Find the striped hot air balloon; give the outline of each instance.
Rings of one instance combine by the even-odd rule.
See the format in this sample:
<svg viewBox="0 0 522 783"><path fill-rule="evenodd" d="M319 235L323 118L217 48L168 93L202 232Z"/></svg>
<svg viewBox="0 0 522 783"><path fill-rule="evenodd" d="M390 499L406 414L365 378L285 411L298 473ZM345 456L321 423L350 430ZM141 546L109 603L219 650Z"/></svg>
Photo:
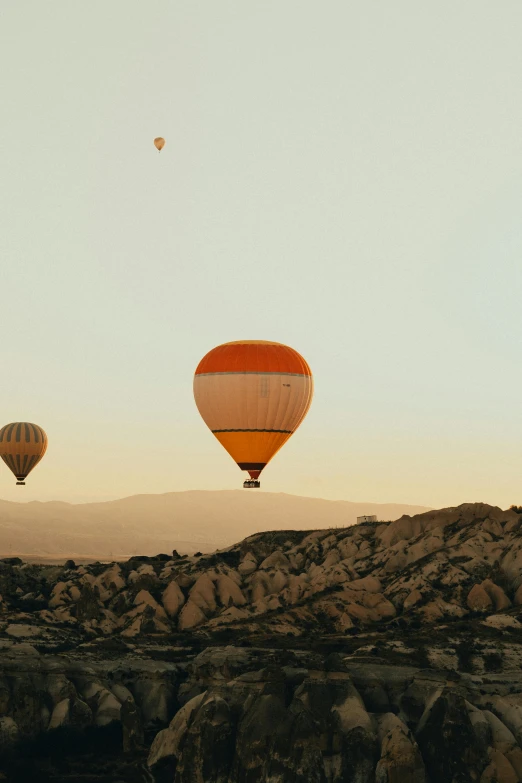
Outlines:
<svg viewBox="0 0 522 783"><path fill-rule="evenodd" d="M26 422L15 422L6 425L0 429L0 456L5 463L15 476L17 480L17 485L25 485L25 479L43 457L47 448L47 436L43 429L37 425Z"/></svg>
<svg viewBox="0 0 522 783"><path fill-rule="evenodd" d="M245 340L223 344L213 349L201 360L196 370L194 381L194 394L197 407L206 424L242 470L248 471L252 480L244 482L245 487L258 487L260 473L302 422L310 406L313 394L313 377L309 366L302 356L292 348L279 343L257 340Z"/></svg>

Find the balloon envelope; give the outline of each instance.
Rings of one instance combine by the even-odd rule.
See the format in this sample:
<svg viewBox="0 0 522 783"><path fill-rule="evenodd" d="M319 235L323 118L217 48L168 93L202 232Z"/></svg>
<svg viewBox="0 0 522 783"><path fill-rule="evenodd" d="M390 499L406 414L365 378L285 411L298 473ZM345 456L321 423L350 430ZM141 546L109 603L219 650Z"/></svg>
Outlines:
<svg viewBox="0 0 522 783"><path fill-rule="evenodd" d="M25 479L43 457L47 448L47 436L43 429L37 425L26 422L15 422L6 425L0 429L0 456L5 463L15 476L18 483L23 483Z"/></svg>
<svg viewBox="0 0 522 783"><path fill-rule="evenodd" d="M158 137L154 139L154 144L156 148L160 151L161 151L165 144L165 140L161 137Z"/></svg>
<svg viewBox="0 0 522 783"><path fill-rule="evenodd" d="M262 470L300 425L310 406L313 394L313 377L309 366L302 356L292 348L279 343L258 340L232 342L218 346L205 355L197 367L194 380L194 395L197 407L204 421L241 469L249 472L252 479L257 479Z"/></svg>

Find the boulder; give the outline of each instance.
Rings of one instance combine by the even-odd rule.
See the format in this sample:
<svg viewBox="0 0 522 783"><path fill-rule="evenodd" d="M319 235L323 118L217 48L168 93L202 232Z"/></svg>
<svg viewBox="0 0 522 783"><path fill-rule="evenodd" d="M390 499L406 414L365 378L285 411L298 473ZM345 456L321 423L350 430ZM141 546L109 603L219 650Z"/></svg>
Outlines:
<svg viewBox="0 0 522 783"><path fill-rule="evenodd" d="M372 593L382 593L382 585L379 579L373 576L368 576L363 578L352 581L347 585L352 590L360 591L360 590Z"/></svg>
<svg viewBox="0 0 522 783"><path fill-rule="evenodd" d="M173 715L173 709L175 701L175 690L170 671L163 666L150 666L137 677L133 685L133 695L140 712L145 729L150 725L167 726Z"/></svg>
<svg viewBox="0 0 522 783"><path fill-rule="evenodd" d="M490 763L483 772L480 778L480 783L518 783L520 779L511 764L503 753L490 747L489 752Z"/></svg>
<svg viewBox="0 0 522 783"><path fill-rule="evenodd" d="M106 689L104 689L99 693L95 712L95 724L98 726L104 726L108 725L114 721L120 721L121 705L120 701L116 698L114 694Z"/></svg>
<svg viewBox="0 0 522 783"><path fill-rule="evenodd" d="M69 725L70 719L70 713L71 699L67 698L58 702L54 707L47 730L52 730L61 727Z"/></svg>
<svg viewBox="0 0 522 783"><path fill-rule="evenodd" d="M184 595L176 581L172 580L162 594L162 600L164 608L169 617L176 617L185 602Z"/></svg>
<svg viewBox="0 0 522 783"><path fill-rule="evenodd" d="M510 607L511 603L502 588L497 585L489 579L487 579L482 582L481 586L487 593L493 603L494 607L497 612Z"/></svg>
<svg viewBox="0 0 522 783"><path fill-rule="evenodd" d="M167 620L167 614L163 608L153 597L148 590L140 590L136 595L133 603L137 607L142 607L146 605L152 608L156 617L161 620Z"/></svg>
<svg viewBox="0 0 522 783"><path fill-rule="evenodd" d="M409 594L404 601L403 606L403 610L407 611L417 604L423 600L422 593L418 590L414 588Z"/></svg>
<svg viewBox="0 0 522 783"><path fill-rule="evenodd" d="M214 583L208 574L205 571L195 582L189 593L189 601L206 613L214 613L217 608Z"/></svg>
<svg viewBox="0 0 522 783"><path fill-rule="evenodd" d="M473 611L483 612L490 610L493 606L493 602L488 593L481 585L475 584L467 596L467 606Z"/></svg>
<svg viewBox="0 0 522 783"><path fill-rule="evenodd" d="M200 607L193 602L190 598L183 608L179 616L178 623L178 627L180 631L189 630L205 622L206 620L206 616Z"/></svg>
<svg viewBox="0 0 522 783"><path fill-rule="evenodd" d="M380 759L376 768L375 779L376 783L426 783L426 772L421 754L413 736L405 724L393 713L388 713L377 718L378 733L380 745Z"/></svg>
<svg viewBox="0 0 522 783"><path fill-rule="evenodd" d="M226 574L221 574L216 579L216 583L217 594L220 602L224 607L235 606L243 606L247 601L241 590L235 581Z"/></svg>
<svg viewBox="0 0 522 783"><path fill-rule="evenodd" d="M178 711L168 727L157 734L151 746L147 763L152 772L160 770L167 776L169 769L174 773L177 759L180 754L180 746L185 737L187 731L193 720L194 716L206 697L205 691L189 701Z"/></svg>
<svg viewBox="0 0 522 783"><path fill-rule="evenodd" d="M291 567L290 562L285 554L279 550L275 550L275 551L263 560L259 565L259 569L266 570L273 568L284 569L290 569Z"/></svg>

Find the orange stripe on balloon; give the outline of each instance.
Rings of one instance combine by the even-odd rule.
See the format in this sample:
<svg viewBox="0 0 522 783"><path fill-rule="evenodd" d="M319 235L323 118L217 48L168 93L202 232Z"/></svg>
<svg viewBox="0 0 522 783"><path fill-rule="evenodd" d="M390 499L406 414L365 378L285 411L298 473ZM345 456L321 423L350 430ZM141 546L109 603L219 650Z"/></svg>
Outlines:
<svg viewBox="0 0 522 783"><path fill-rule="evenodd" d="M228 343L218 346L209 352L200 362L196 370L196 375L214 373L224 373L235 372L239 373L252 372L270 372L286 374L295 374L311 376L311 371L309 366L302 356L292 348L281 344L262 341L247 341L241 342Z"/></svg>
<svg viewBox="0 0 522 783"><path fill-rule="evenodd" d="M290 437L292 433L262 432L218 432L213 434L236 463L268 463Z"/></svg>

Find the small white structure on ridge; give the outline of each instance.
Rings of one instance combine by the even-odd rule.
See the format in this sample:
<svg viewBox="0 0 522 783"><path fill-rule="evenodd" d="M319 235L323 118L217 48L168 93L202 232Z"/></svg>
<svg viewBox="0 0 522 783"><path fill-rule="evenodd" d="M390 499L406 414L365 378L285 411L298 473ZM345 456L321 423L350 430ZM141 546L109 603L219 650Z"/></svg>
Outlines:
<svg viewBox="0 0 522 783"><path fill-rule="evenodd" d="M377 516L375 515L363 515L365 516L361 516L357 517L357 524L372 522L377 522Z"/></svg>

